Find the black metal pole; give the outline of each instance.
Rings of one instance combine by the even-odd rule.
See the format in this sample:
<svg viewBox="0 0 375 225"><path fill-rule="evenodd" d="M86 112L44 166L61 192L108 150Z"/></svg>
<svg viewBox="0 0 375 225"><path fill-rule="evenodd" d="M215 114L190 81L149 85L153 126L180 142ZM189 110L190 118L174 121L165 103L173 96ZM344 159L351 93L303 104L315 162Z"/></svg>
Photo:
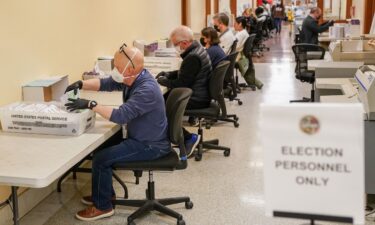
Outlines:
<svg viewBox="0 0 375 225"><path fill-rule="evenodd" d="M19 225L19 213L18 202L18 198L17 191L18 187L12 186L12 197L13 213L13 217L14 225Z"/></svg>
<svg viewBox="0 0 375 225"><path fill-rule="evenodd" d="M311 223L309 224L314 225L315 225L314 220L315 219L311 219Z"/></svg>

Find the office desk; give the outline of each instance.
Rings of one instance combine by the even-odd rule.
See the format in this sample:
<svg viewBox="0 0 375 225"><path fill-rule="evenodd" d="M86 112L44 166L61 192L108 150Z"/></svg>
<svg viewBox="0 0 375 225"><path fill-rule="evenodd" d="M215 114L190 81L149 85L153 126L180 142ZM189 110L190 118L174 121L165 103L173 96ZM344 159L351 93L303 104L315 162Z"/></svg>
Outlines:
<svg viewBox="0 0 375 225"><path fill-rule="evenodd" d="M317 89L337 89L341 91L341 95L320 96L320 102L325 103L360 103L357 93L357 84L354 78L343 78L339 79L329 78L320 79L316 79L316 85ZM373 137L375 133L375 121L368 120L364 108L363 110L364 117L365 137L365 190L367 194L375 194L375 166L373 162L375 158L375 152L374 148L375 144L375 140Z"/></svg>
<svg viewBox="0 0 375 225"><path fill-rule="evenodd" d="M19 225L17 187L42 188L48 186L95 149L119 130L120 126L110 122L97 115L97 120L94 128L77 137L65 136L44 135L11 133L0 132L0 184L12 187L13 221L15 225Z"/></svg>

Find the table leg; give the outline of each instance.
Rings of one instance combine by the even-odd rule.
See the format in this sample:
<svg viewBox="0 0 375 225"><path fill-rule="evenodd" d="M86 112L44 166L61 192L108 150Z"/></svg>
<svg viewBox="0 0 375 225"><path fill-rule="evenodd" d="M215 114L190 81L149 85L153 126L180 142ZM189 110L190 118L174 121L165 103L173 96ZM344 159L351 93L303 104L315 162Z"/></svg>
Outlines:
<svg viewBox="0 0 375 225"><path fill-rule="evenodd" d="M19 213L18 202L18 198L17 191L18 187L12 186L12 199L13 213L13 217L14 225L19 225Z"/></svg>

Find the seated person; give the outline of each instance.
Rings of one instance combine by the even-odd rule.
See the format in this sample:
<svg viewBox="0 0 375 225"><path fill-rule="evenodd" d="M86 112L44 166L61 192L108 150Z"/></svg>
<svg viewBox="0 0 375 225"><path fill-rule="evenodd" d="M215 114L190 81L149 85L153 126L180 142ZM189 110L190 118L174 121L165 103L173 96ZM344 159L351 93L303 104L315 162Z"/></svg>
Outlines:
<svg viewBox="0 0 375 225"><path fill-rule="evenodd" d="M67 87L66 91L81 89L96 91L106 91L123 90L124 102L117 110L111 107L98 104L94 101L83 99L68 99L72 101L66 104L68 110L73 111L79 109L90 109L99 114L104 118L112 122L122 125L127 125L128 136L126 139L120 140L118 144L98 151L93 155L92 166L92 195L81 198L83 203L89 205L85 210L80 211L76 214L76 218L86 221L91 221L112 216L114 212L113 206L111 201L115 194L112 183L112 165L116 163L129 162L143 160L155 160L168 154L171 150L171 146L167 132L168 128L164 100L159 86L155 79L148 71L144 69L144 56L135 48L128 48L125 44L115 53L114 60L114 69L111 77L104 79L93 79L76 82Z"/></svg>
<svg viewBox="0 0 375 225"><path fill-rule="evenodd" d="M192 89L193 92L187 105L186 109L197 109L209 107L211 100L209 93L208 85L209 75L212 69L210 58L205 50L198 41L193 41L193 32L189 27L181 26L174 29L171 34L170 38L177 51L179 52L183 60L181 65L180 70L176 71L159 73L156 77L159 84L167 87L173 89L173 88L184 87ZM187 155L190 156L199 142L200 136L196 134L192 134L183 128Z"/></svg>
<svg viewBox="0 0 375 225"><path fill-rule="evenodd" d="M231 50L231 48L235 39L233 32L229 29L228 24L229 26L229 17L224 13L218 13L220 14L216 14L213 18L214 29L220 33L219 37L220 39L220 45L223 49L225 54L229 55Z"/></svg>
<svg viewBox="0 0 375 225"><path fill-rule="evenodd" d="M249 36L248 32L244 29L246 26L246 22L245 18L241 16L236 18L234 23L234 27L236 31L236 32L235 36L238 41L236 51L240 52L239 57L238 55L237 61L239 68L240 72L244 78L246 82L250 87L254 87L254 86L260 89L263 87L263 83L257 79L256 80L254 66L252 60L249 63L249 59L244 56L243 51L244 45Z"/></svg>
<svg viewBox="0 0 375 225"><path fill-rule="evenodd" d="M320 25L318 23L322 15L322 13L321 9L317 7L314 7L310 9L310 13L304 20L302 24L302 28L300 36L300 43L304 43L313 44L317 45L319 43L318 38L319 34L328 30L330 26L334 25L334 21L331 20Z"/></svg>
<svg viewBox="0 0 375 225"><path fill-rule="evenodd" d="M263 7L258 7L255 11L256 16L257 18L257 22L265 22L267 19L268 14L266 10L265 11Z"/></svg>
<svg viewBox="0 0 375 225"><path fill-rule="evenodd" d="M211 27L207 27L202 30L201 33L202 36L200 40L203 47L205 47L208 54L211 60L212 68L214 69L217 65L219 63L223 60L225 59L226 55L223 50L219 45L220 42L217 31L213 28Z"/></svg>

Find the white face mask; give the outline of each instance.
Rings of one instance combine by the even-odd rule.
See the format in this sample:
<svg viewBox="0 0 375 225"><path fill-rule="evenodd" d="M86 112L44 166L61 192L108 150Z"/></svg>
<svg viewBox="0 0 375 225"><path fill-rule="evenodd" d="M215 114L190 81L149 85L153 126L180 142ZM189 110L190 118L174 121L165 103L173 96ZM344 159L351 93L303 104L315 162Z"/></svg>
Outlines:
<svg viewBox="0 0 375 225"><path fill-rule="evenodd" d="M112 70L111 75L112 79L117 82L119 83L123 83L124 78L125 79L129 79L137 76L138 75L134 75L125 77L123 75L130 63L130 60L129 60L124 69L121 74L116 67ZM138 52L138 48L130 59L133 60L135 56Z"/></svg>
<svg viewBox="0 0 375 225"><path fill-rule="evenodd" d="M175 51L176 49L177 53L181 55L185 50L181 49L180 45L176 46L175 47Z"/></svg>

